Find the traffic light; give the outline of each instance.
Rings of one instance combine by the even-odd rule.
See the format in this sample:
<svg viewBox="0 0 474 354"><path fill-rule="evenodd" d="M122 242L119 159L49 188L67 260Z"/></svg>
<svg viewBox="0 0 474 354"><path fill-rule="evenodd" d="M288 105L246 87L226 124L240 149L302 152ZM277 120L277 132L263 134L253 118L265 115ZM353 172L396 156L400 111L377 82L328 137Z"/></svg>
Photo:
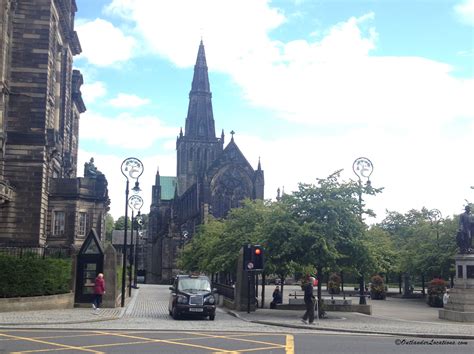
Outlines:
<svg viewBox="0 0 474 354"><path fill-rule="evenodd" d="M259 245L253 245L251 251L252 251L252 255L253 269L256 270L263 270L264 268L264 252L263 248Z"/></svg>
<svg viewBox="0 0 474 354"><path fill-rule="evenodd" d="M252 245L248 244L243 246L243 271L259 271L264 269L264 251L262 246L258 245Z"/></svg>

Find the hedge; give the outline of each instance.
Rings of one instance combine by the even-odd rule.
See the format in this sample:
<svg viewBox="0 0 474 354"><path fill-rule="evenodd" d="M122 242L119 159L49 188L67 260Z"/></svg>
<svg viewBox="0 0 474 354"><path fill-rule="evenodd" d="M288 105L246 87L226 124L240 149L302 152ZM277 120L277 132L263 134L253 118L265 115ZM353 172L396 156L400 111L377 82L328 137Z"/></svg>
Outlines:
<svg viewBox="0 0 474 354"><path fill-rule="evenodd" d="M13 256L0 254L0 297L21 297L51 295L70 292L71 272L72 260L68 259L25 257L20 258Z"/></svg>

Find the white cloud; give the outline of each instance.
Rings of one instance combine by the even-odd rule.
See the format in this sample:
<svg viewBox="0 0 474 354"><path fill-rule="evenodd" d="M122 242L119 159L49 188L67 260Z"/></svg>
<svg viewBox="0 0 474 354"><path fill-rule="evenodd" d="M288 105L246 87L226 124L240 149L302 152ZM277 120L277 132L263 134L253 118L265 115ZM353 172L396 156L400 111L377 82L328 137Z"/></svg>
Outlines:
<svg viewBox="0 0 474 354"><path fill-rule="evenodd" d="M119 93L116 97L110 100L109 99L109 104L113 106L113 107L122 108L134 108L142 106L150 103L150 100L145 98L141 98L135 95L131 94Z"/></svg>
<svg viewBox="0 0 474 354"><path fill-rule="evenodd" d="M126 149L130 149L137 150L151 147L159 139L172 140L179 131L177 127L169 127L164 125L157 117L149 116L134 116L128 113L123 113L115 117L106 117L90 111L86 111L81 117L80 135L81 139L89 140L93 140L97 142L102 142L110 146L117 146Z"/></svg>
<svg viewBox="0 0 474 354"><path fill-rule="evenodd" d="M472 26L474 26L474 0L462 0L461 2L454 6L454 10L456 15L460 22Z"/></svg>
<svg viewBox="0 0 474 354"><path fill-rule="evenodd" d="M83 22L79 21L76 27L83 51L78 58L83 58L87 59L89 63L99 66L108 66L129 60L133 54L133 50L136 46L136 42L134 38L125 34L119 29L109 22L98 18L93 21Z"/></svg>
<svg viewBox="0 0 474 354"><path fill-rule="evenodd" d="M404 212L407 205L411 208L439 208L445 216L460 212L474 180L474 171L465 162L464 152L474 134L472 98L474 94L474 80L453 77L451 65L420 57L375 56L373 52L384 39L379 37L374 26L375 14L369 13L360 17L352 17L312 37L284 43L270 39L268 33L286 22L283 14L269 6L269 1L191 1L160 1L114 0L108 8L109 12L126 17L143 37L150 49L180 66L192 66L195 60L199 35L203 33L209 69L228 73L241 88L247 100L257 106L268 108L281 118L303 124L299 136L270 141L243 135L236 136L236 142L255 168L260 155L266 178L266 197L275 197L277 187L284 185L287 192L295 189L298 182L312 182L341 168L345 168L344 177L356 179L351 170L355 157L366 156L372 160L375 168L372 177L374 186L385 186L384 194L368 199L369 205L383 218L385 208ZM145 142L159 132L161 137L175 137L177 129L164 130L158 121L145 119L139 124L132 116L123 116L116 127L105 117L97 117L98 127L92 124L86 131L89 138L102 139L101 131L111 131L109 144L128 144L121 132L145 125L147 130L140 133L142 146L151 146ZM165 142L171 153L148 161L145 165L160 164L161 175L175 175L176 158L173 140ZM320 134L319 127L358 126L358 129L345 129L346 133ZM121 161L115 161L110 176L117 175ZM122 197L124 187L120 184L114 203ZM455 129L453 121L465 122ZM451 127L450 135L443 131L446 126ZM149 185L154 183L155 166ZM167 173L161 170L162 163L167 166ZM85 119L81 119L81 138L84 124ZM180 14L179 20L169 14Z"/></svg>
<svg viewBox="0 0 474 354"><path fill-rule="evenodd" d="M107 92L106 87L104 82L100 82L99 81L91 83L86 83L81 86L81 91L83 99L86 105L95 102L96 99L105 96Z"/></svg>

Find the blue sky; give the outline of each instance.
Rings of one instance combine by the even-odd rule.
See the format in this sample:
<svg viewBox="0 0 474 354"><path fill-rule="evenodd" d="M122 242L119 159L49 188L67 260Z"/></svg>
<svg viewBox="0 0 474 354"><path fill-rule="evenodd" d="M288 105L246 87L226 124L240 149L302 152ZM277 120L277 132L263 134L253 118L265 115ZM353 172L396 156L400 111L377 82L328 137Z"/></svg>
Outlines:
<svg viewBox="0 0 474 354"><path fill-rule="evenodd" d="M83 95L88 111L81 116L79 166L92 157L108 179L112 215L116 218L124 214L124 178L119 171L122 160L132 155L143 160L146 169L141 181L145 203L143 211L148 213L154 176L158 167L162 175L176 175L175 141L187 115L188 98L199 41L203 38L208 63L217 136L223 128L228 143L231 129L236 132L235 141L255 168L260 156L266 179L265 198L274 198L278 186L288 192L296 189L298 182L312 183L342 168L344 180L356 179L351 166L355 159L363 155L373 162L372 184L386 189L379 196L367 199L368 206L377 211L377 221L384 217L386 209L402 212L423 207L440 209L445 217L462 212L465 200L474 201L474 168L466 162L473 153L474 120L474 0L338 0L239 0L166 1L155 0L77 0L76 25L83 51L74 64L84 75Z"/></svg>

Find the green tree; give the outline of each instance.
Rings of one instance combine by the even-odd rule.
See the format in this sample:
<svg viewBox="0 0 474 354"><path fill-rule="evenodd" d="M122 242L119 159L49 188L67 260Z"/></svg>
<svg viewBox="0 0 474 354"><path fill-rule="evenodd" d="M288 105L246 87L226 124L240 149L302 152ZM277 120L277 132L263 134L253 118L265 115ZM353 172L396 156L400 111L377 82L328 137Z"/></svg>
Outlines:
<svg viewBox="0 0 474 354"><path fill-rule="evenodd" d="M120 216L115 222L114 229L117 230L124 230L125 226L125 216ZM130 228L131 222L131 221L130 217L127 217L127 222L128 228Z"/></svg>
<svg viewBox="0 0 474 354"><path fill-rule="evenodd" d="M115 224L113 217L108 213L107 212L105 219L106 236L106 240L110 242L112 241L112 231L114 230Z"/></svg>
<svg viewBox="0 0 474 354"><path fill-rule="evenodd" d="M419 210L411 210L405 214L392 211L388 212L387 216L378 226L389 234L399 254L399 268L400 272L407 273L414 275L424 275L430 277L435 277L440 276L447 279L453 271L454 255L456 252L456 243L455 238L457 226L457 217L453 219L449 217L444 219L437 223L434 223L431 217L431 213L426 207Z"/></svg>

